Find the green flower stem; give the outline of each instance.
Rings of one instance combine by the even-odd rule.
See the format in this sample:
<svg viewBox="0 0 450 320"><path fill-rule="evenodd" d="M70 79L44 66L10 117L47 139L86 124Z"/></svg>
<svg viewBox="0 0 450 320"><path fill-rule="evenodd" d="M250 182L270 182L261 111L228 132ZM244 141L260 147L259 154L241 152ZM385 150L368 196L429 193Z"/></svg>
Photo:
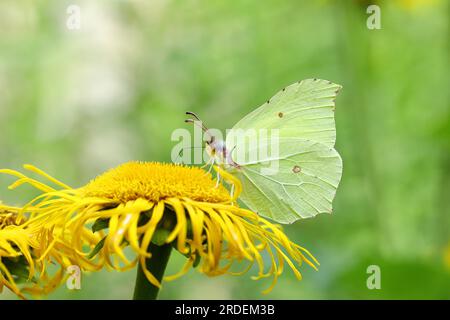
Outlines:
<svg viewBox="0 0 450 320"><path fill-rule="evenodd" d="M156 279L161 282L171 253L172 248L171 244L164 244L160 246L150 243L148 248L148 252L152 254L151 258L146 259L146 266L148 270L154 275ZM133 300L156 300L159 290L159 288L151 284L146 277L141 266L138 262L138 267Z"/></svg>

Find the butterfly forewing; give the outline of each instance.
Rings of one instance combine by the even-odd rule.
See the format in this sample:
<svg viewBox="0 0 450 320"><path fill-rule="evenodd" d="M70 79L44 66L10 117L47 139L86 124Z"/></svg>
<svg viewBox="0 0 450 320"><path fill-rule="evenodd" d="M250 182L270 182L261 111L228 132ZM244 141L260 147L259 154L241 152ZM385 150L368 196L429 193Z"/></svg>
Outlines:
<svg viewBox="0 0 450 320"><path fill-rule="evenodd" d="M281 137L309 139L333 147L336 139L336 132L334 116L335 100L341 86L325 80L317 79L307 79L291 85L280 91L264 104L246 116L235 125L232 130L242 129L246 130L251 129L259 130L260 129L278 129ZM233 141L227 140L227 148L234 148Z"/></svg>

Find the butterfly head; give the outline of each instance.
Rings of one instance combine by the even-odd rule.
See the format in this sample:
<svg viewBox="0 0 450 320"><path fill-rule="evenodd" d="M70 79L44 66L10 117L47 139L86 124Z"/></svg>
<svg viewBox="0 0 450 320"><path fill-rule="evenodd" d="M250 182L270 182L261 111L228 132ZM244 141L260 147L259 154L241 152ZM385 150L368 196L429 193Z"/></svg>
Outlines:
<svg viewBox="0 0 450 320"><path fill-rule="evenodd" d="M200 127L208 138L205 141L206 146L206 150L209 156L214 159L214 163L221 165L228 165L238 168L238 164L233 161L231 157L231 152L228 152L225 141L218 139L213 135L211 133L196 114L192 112L186 112L186 114L192 116L193 118L184 120L187 123L192 123Z"/></svg>
<svg viewBox="0 0 450 320"><path fill-rule="evenodd" d="M213 138L211 141L206 141L206 150L209 156L214 159L214 162L220 164L226 164L227 156L227 152L225 144L223 140L217 140Z"/></svg>

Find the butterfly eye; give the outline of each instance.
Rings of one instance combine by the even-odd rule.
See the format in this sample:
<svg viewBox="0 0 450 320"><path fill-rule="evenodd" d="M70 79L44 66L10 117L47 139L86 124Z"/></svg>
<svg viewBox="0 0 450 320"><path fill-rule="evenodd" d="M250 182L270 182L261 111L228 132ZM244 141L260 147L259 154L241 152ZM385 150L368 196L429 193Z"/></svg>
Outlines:
<svg viewBox="0 0 450 320"><path fill-rule="evenodd" d="M297 165L293 167L292 171L295 173L300 173L301 171L301 167Z"/></svg>
<svg viewBox="0 0 450 320"><path fill-rule="evenodd" d="M279 118L282 118L284 116L283 112L279 112L278 115Z"/></svg>

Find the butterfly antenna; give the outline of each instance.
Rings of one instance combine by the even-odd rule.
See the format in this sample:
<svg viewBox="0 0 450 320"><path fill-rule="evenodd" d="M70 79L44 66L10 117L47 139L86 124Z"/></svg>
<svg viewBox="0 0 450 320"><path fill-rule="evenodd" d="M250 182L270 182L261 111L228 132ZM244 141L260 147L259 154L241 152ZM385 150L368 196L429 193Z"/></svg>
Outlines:
<svg viewBox="0 0 450 320"><path fill-rule="evenodd" d="M201 121L199 117L193 112L188 111L187 110L186 115L190 115L194 117L196 120Z"/></svg>
<svg viewBox="0 0 450 320"><path fill-rule="evenodd" d="M200 128L205 132L206 132L209 130L204 126L205 125L198 120L194 119L186 119L185 122L188 123L193 123L193 124L198 126Z"/></svg>
<svg viewBox="0 0 450 320"><path fill-rule="evenodd" d="M197 126L201 128L205 133L209 135L210 139L210 143L214 141L214 137L209 133L209 129L205 126L201 120L195 113L188 111L187 110L186 114L191 116L195 118L193 119L186 119L185 122L188 123L192 123Z"/></svg>

